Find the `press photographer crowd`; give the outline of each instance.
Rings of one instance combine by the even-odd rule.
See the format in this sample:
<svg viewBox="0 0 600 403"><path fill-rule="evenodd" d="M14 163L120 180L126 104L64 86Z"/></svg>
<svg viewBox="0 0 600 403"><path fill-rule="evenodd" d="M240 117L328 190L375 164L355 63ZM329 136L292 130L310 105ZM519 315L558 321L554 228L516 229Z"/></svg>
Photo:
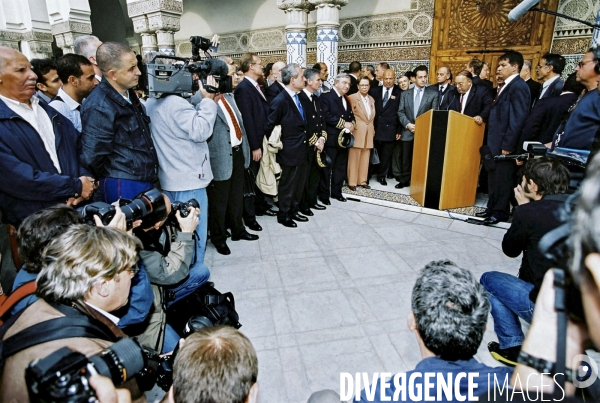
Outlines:
<svg viewBox="0 0 600 403"><path fill-rule="evenodd" d="M400 74L384 62L363 67L357 60L330 80L325 62L307 68L281 61L264 66L259 55L246 52L238 61L226 56L212 57L215 41L191 36L192 59L151 52L141 57L125 45L88 35L76 38L73 52L57 59L29 60L17 50L0 46L0 202L3 225L0 241L2 260L0 304L0 402L144 402L149 390L165 390L164 402L258 403L258 359L250 340L242 334L233 294L216 290L204 261L208 239L220 255L231 255L227 241L258 241L262 220L275 220L292 231L335 203L348 201L343 194L369 188L372 179L386 187L393 178L397 189L410 187L416 118L429 110L452 110L470 117L487 129L481 153L480 192L490 194L486 210L478 213L480 226L511 221L501 245L505 255L523 260L517 276L491 270L479 278L449 261L434 261L424 267L413 287L409 329L415 333L423 359L414 370L363 383L359 374L342 377L342 390L314 391L308 403L386 401L422 401L427 395L448 403L479 395L479 401L534 401L543 398L564 401L600 401L596 346L600 344L600 156L594 156L600 145L600 58L597 48L589 49L572 73L563 79L564 56L544 53L531 79L532 64L517 51L507 51L497 59L496 88L489 79L490 67L476 58L455 74L446 65L437 69L436 84L429 85L427 65ZM493 368L475 359L490 313L498 341L488 343L489 353L499 364ZM524 333L521 321L531 324Z"/></svg>

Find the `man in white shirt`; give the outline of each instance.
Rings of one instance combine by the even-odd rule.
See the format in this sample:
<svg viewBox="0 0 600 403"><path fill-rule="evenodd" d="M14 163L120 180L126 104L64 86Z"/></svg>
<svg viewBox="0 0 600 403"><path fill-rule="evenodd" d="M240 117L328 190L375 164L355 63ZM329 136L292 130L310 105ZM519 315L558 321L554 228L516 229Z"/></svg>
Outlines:
<svg viewBox="0 0 600 403"><path fill-rule="evenodd" d="M86 98L98 83L94 71L93 64L83 56L75 54L67 54L60 58L57 63L58 73L60 78L63 83L63 87L59 90L58 95L50 102L50 106L55 109L71 121L77 130L81 132L81 118L80 114L81 104L84 98Z"/></svg>
<svg viewBox="0 0 600 403"><path fill-rule="evenodd" d="M566 65L566 61L564 57L558 54L547 53L540 58L540 62L537 66L536 73L538 80L542 82L542 88L536 99L548 98L554 96L560 96L564 82L561 77L561 75Z"/></svg>
<svg viewBox="0 0 600 403"><path fill-rule="evenodd" d="M436 91L438 94L438 109L443 110L447 110L449 104L452 100L451 95L450 95L455 88L455 85L450 84L452 76L450 68L443 66L438 69L437 76L437 85L432 85L426 88L426 91Z"/></svg>

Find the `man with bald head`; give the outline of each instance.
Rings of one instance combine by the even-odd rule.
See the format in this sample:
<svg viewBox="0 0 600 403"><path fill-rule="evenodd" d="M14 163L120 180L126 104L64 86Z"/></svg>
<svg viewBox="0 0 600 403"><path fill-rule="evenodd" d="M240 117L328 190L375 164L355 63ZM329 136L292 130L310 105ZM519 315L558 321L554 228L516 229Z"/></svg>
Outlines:
<svg viewBox="0 0 600 403"><path fill-rule="evenodd" d="M450 84L452 76L452 71L447 67L443 66L438 69L437 76L437 84L427 87L425 91L433 91L437 92L438 96L438 104L436 109L443 110L448 110L448 106L451 101L452 103L452 91L456 88L454 85Z"/></svg>
<svg viewBox="0 0 600 403"><path fill-rule="evenodd" d="M270 86L266 88L265 93L268 102L271 104L272 100L281 92L283 91L285 87L281 81L281 70L287 65L283 62L279 61L274 63L271 70L275 80Z"/></svg>
<svg viewBox="0 0 600 403"><path fill-rule="evenodd" d="M56 204L75 204L90 197L94 188L94 179L79 164L78 151L79 133L67 118L34 96L36 89L36 77L27 58L19 52L11 48L0 46L0 173L0 206L3 222L18 227L25 218L34 212ZM15 271L14 265L6 263L2 268L2 277L4 289L11 289ZM2 250L5 254L8 249L3 246ZM6 241L5 232L1 239ZM2 259L9 263L11 259Z"/></svg>
<svg viewBox="0 0 600 403"><path fill-rule="evenodd" d="M96 51L96 61L103 75L103 79L86 100L81 109L82 127L82 150L81 159L82 165L100 179L100 189L96 199L111 203L121 198L131 199L141 192L158 185L158 158L152 139L149 125L150 121L132 87L136 86L141 73L137 66L136 56L130 48L117 42L104 42Z"/></svg>

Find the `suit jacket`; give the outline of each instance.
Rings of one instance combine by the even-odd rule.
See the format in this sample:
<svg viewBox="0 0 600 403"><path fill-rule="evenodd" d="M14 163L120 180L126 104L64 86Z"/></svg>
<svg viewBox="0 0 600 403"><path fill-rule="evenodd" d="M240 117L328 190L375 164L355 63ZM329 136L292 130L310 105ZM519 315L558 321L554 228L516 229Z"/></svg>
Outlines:
<svg viewBox="0 0 600 403"><path fill-rule="evenodd" d="M325 130L325 123L319 97L313 93L312 98L312 103L305 91L300 91L299 97L305 113L306 119L306 138L308 146L314 146L320 137L327 139L327 134Z"/></svg>
<svg viewBox="0 0 600 403"><path fill-rule="evenodd" d="M222 108L218 106L216 118L212 136L207 140L209 151L210 162L214 181L223 181L231 178L233 166L232 150L230 128ZM242 134L242 143L241 145L244 157L244 166L248 169L250 162L250 149L246 132L244 127L243 118L235 102L234 95L227 92L224 96L238 120Z"/></svg>
<svg viewBox="0 0 600 403"><path fill-rule="evenodd" d="M535 101L539 96L542 86L543 85L531 78L530 79L525 81L528 86L530 90L531 98L531 105L532 107Z"/></svg>
<svg viewBox="0 0 600 403"><path fill-rule="evenodd" d="M517 151L518 144L522 127L525 125L529 113L530 105L530 89L521 77L517 76L511 81L505 85L497 99L493 102L488 121L488 132L487 143L493 155L500 155L502 150L512 152Z"/></svg>
<svg viewBox="0 0 600 403"><path fill-rule="evenodd" d="M551 142L556 131L565 114L572 105L576 103L578 96L573 93L567 93L562 95L548 98L545 97L537 101L521 131L521 138L519 142L521 145L526 141L538 141L545 144Z"/></svg>
<svg viewBox="0 0 600 403"><path fill-rule="evenodd" d="M339 134L344 128L345 123L348 122L355 124L355 119L350 101L347 97L346 100L347 107L344 109L342 99L333 88L330 92L324 93L319 98L326 126L327 137L326 146L339 147L338 142Z"/></svg>
<svg viewBox="0 0 600 403"><path fill-rule="evenodd" d="M492 81L486 79L486 80L482 79L478 76L474 76L472 80L473 85L477 85L488 89L489 92L492 97L492 100L494 97L494 86Z"/></svg>
<svg viewBox="0 0 600 403"><path fill-rule="evenodd" d="M358 92L358 80L351 74L349 74L350 79L351 81L349 90L347 94L346 95L348 96Z"/></svg>
<svg viewBox="0 0 600 403"><path fill-rule="evenodd" d="M287 166L299 166L306 160L307 156L306 123L299 111L294 99L290 96L286 90L282 90L273 100L270 107L269 116L265 129L265 134L268 138L276 125L281 125L281 136L282 148L277 154L277 162L282 165ZM307 111L304 111L306 117Z"/></svg>
<svg viewBox="0 0 600 403"><path fill-rule="evenodd" d="M479 116L486 122L487 122L493 100L487 88L481 86L473 85L470 90L467 99L463 99L464 109L464 114L471 117ZM453 100L448 104L448 109L456 111L460 113L461 112L460 101L460 95L455 88L449 96Z"/></svg>
<svg viewBox="0 0 600 403"><path fill-rule="evenodd" d="M375 139L379 141L396 141L396 134L400 134L401 130L397 112L399 107L402 91L398 86L394 85L391 90L390 96L384 108L383 105L383 97L385 86L379 86L371 89L368 94L373 97L375 104L375 118L374 122L375 134Z"/></svg>
<svg viewBox="0 0 600 403"><path fill-rule="evenodd" d="M414 96L416 87L401 93L400 102L398 112L398 116L401 126L401 141L410 141L414 140L414 134L408 130L407 125L411 123L415 123L416 118L430 109L437 109L438 101L438 91L423 91L421 102L416 115L414 109Z"/></svg>
<svg viewBox="0 0 600 403"><path fill-rule="evenodd" d="M425 91L437 91L438 95L438 103L435 109L444 110L448 110L449 103L453 100L451 92L457 88L454 85L448 84L445 90L442 94L442 98L439 100L439 88L440 88L439 84L434 84L426 87Z"/></svg>
<svg viewBox="0 0 600 403"><path fill-rule="evenodd" d="M542 99L559 96L561 95L562 89L564 85L564 81L563 80L560 76L552 82L548 87L546 91L541 99ZM542 90L542 87L540 87L540 94ZM537 97L538 99L539 97L539 92Z"/></svg>
<svg viewBox="0 0 600 403"><path fill-rule="evenodd" d="M369 101L370 111L370 116L367 116L367 112L360 92L349 96L356 122L356 126L353 133L355 140L353 148L366 148L368 149L373 148L374 128L374 120L376 115L375 102L372 96L367 95ZM390 102L389 100L386 107Z"/></svg>
<svg viewBox="0 0 600 403"><path fill-rule="evenodd" d="M379 86L380 82L379 80L375 79L371 80L370 81L370 89L374 88Z"/></svg>
<svg viewBox="0 0 600 403"><path fill-rule="evenodd" d="M235 90L234 95L235 100L244 122L244 126L248 139L250 150L262 149L264 133L269 111L269 105L267 101L258 90L249 80L243 79L238 85Z"/></svg>
<svg viewBox="0 0 600 403"><path fill-rule="evenodd" d="M276 81L272 84L266 88L265 93L268 103L271 104L273 100L278 94L282 92L284 88L283 85Z"/></svg>

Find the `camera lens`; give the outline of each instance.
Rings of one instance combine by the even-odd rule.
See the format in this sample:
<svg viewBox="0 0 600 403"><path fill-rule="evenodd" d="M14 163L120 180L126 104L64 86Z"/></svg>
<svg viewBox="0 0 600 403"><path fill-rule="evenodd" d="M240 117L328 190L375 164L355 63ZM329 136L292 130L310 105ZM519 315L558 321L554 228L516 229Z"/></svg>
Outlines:
<svg viewBox="0 0 600 403"><path fill-rule="evenodd" d="M128 380L128 375L132 376L138 373L144 369L144 359L140 345L134 339L128 338L124 338L103 351L102 353L88 358L99 374L110 378L117 387Z"/></svg>

